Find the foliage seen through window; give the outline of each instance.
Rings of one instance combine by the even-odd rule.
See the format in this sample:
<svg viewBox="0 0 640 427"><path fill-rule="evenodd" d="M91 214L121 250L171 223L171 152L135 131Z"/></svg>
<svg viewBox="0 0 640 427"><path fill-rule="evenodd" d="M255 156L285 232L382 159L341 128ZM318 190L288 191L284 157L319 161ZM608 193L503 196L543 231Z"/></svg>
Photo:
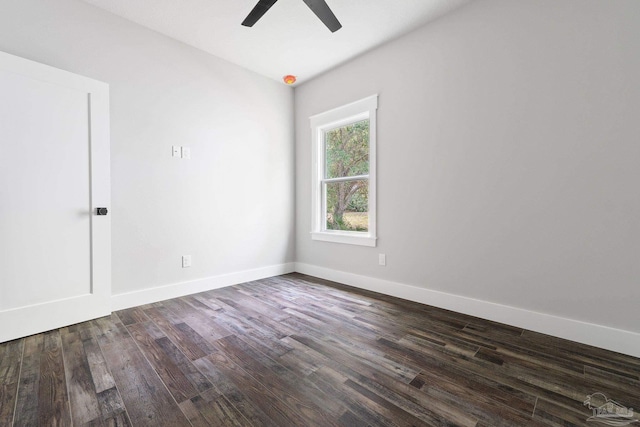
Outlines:
<svg viewBox="0 0 640 427"><path fill-rule="evenodd" d="M334 129L325 132L325 152L326 158L324 186L326 206L326 230L368 231L368 205L369 187L368 183L369 165L369 119Z"/></svg>

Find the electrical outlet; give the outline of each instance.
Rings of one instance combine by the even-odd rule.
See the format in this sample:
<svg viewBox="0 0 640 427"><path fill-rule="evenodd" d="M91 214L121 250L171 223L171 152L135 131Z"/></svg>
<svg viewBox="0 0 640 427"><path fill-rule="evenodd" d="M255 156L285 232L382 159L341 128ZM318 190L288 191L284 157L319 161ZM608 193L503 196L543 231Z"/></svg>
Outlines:
<svg viewBox="0 0 640 427"><path fill-rule="evenodd" d="M386 254L379 254L379 265L382 266L386 266Z"/></svg>
<svg viewBox="0 0 640 427"><path fill-rule="evenodd" d="M181 150L181 155L183 159L190 159L191 157L191 151L189 147L182 147Z"/></svg>
<svg viewBox="0 0 640 427"><path fill-rule="evenodd" d="M181 147L179 146L172 146L172 157L176 157L180 158L181 156Z"/></svg>
<svg viewBox="0 0 640 427"><path fill-rule="evenodd" d="M182 268L186 268L191 267L191 255L183 255L182 258Z"/></svg>

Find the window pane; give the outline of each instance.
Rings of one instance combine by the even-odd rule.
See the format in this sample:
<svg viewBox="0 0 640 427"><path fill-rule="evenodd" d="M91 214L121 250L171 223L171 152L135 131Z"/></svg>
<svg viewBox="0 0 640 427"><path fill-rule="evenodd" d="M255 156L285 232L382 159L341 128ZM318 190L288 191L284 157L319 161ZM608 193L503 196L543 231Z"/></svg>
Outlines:
<svg viewBox="0 0 640 427"><path fill-rule="evenodd" d="M326 230L338 230L368 232L368 226L369 211L368 202L368 192L369 184L367 180L355 180L351 181L324 183L324 189L326 197Z"/></svg>
<svg viewBox="0 0 640 427"><path fill-rule="evenodd" d="M328 131L325 134L326 165L325 178L332 178L365 175L369 173L369 119Z"/></svg>

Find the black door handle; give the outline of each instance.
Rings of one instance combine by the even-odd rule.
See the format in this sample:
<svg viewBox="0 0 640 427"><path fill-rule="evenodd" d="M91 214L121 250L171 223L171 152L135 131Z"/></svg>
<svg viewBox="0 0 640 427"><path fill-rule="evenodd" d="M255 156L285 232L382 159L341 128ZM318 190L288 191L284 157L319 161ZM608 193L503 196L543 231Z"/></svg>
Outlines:
<svg viewBox="0 0 640 427"><path fill-rule="evenodd" d="M96 208L96 215L101 216L106 216L108 213L108 209L105 207L100 207Z"/></svg>

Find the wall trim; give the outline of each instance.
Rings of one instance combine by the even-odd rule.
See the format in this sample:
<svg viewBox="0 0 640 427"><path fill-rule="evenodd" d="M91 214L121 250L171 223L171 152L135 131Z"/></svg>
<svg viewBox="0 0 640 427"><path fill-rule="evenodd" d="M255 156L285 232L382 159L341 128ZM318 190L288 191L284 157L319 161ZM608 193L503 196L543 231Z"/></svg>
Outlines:
<svg viewBox="0 0 640 427"><path fill-rule="evenodd" d="M115 311L174 298L180 297L213 289L217 289L242 283L290 273L295 271L295 263L291 262L254 269L230 273L191 281L183 282L151 288L119 294L112 295L111 299L113 312Z"/></svg>
<svg viewBox="0 0 640 427"><path fill-rule="evenodd" d="M295 271L305 274L388 295L494 321L529 330L633 356L640 357L640 333L633 332L542 313L429 289L341 271L304 263L295 263Z"/></svg>

